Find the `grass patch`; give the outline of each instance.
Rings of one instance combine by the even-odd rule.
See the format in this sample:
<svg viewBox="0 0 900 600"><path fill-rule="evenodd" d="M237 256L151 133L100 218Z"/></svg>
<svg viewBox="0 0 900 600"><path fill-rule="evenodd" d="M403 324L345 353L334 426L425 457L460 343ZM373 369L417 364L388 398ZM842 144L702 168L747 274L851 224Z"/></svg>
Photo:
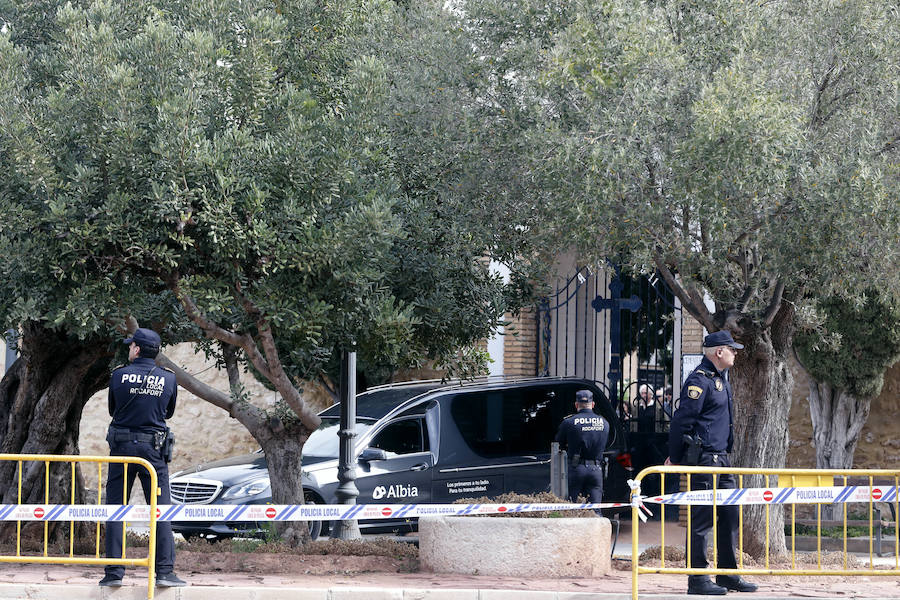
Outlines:
<svg viewBox="0 0 900 600"><path fill-rule="evenodd" d="M869 526L848 526L846 533L848 538L862 537L867 538L870 536ZM830 538L843 539L844 535L844 529L841 525L837 527L823 527L820 535L824 538ZM803 524L796 524L794 529L797 536L816 536L818 531L816 526L812 526ZM882 527L882 536L894 536L896 531L896 527ZM784 528L786 536L790 537L791 533L791 525L787 524ZM873 537L876 529L873 525L872 533Z"/></svg>

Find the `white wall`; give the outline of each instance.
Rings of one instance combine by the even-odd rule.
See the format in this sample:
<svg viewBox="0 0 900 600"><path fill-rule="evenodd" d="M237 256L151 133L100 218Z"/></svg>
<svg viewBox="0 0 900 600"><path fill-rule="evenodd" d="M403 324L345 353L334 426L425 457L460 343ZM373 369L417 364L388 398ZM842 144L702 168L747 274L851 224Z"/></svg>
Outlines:
<svg viewBox="0 0 900 600"><path fill-rule="evenodd" d="M503 327L500 327L487 342L487 350L489 355L493 362L489 364L489 376L501 376L504 372L504 344ZM500 275L506 284L509 280L509 270L507 266L491 260L490 267L493 272Z"/></svg>

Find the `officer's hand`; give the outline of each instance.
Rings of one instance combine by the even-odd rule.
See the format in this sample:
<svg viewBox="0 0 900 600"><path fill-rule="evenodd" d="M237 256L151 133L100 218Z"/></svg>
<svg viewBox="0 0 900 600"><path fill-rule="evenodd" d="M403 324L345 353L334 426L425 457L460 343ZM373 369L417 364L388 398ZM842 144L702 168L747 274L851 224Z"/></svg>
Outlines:
<svg viewBox="0 0 900 600"><path fill-rule="evenodd" d="M666 466L670 466L674 465L674 462L673 464L668 456L665 460L664 465Z"/></svg>

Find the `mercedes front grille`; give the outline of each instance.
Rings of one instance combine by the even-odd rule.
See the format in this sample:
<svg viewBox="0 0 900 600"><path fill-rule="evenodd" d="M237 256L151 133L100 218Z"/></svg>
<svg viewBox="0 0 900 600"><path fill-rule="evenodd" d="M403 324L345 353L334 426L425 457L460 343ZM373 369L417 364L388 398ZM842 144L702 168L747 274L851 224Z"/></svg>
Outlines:
<svg viewBox="0 0 900 600"><path fill-rule="evenodd" d="M223 487L221 482L210 480L194 478L186 478L180 477L170 482L171 498L174 503L187 504L206 504L212 502L218 495Z"/></svg>

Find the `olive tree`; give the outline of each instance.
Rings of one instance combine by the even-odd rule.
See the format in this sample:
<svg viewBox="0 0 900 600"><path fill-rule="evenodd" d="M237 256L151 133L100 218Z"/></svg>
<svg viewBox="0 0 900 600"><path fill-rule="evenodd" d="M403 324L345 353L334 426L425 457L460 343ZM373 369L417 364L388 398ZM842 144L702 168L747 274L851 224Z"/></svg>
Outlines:
<svg viewBox="0 0 900 600"><path fill-rule="evenodd" d="M814 300L831 294L850 296L876 278L885 297L899 294L897 186L900 125L897 89L900 30L897 8L877 2L760 3L718 0L691 2L522 2L468 2L469 15L495 34L485 40L485 56L501 55L498 64L514 64L499 81L514 82L535 96L533 166L535 184L547 200L543 219L551 233L578 249L581 259L598 263L607 258L639 272L659 271L686 311L710 331L726 329L745 345L732 371L735 392L736 464L757 467L784 467L787 444L787 420L793 382L788 363L795 329ZM765 548L763 512L746 511L745 549L759 555ZM784 551L784 536L776 521L769 542L772 553Z"/></svg>
<svg viewBox="0 0 900 600"><path fill-rule="evenodd" d="M853 469L853 460L860 434L868 419L872 400L882 392L885 371L900 359L900 312L896 304L892 305L880 300L876 291L870 289L859 303L835 296L821 300L818 307L823 316L820 326L799 331L796 341L797 354L809 374L809 399L817 468L830 469Z"/></svg>
<svg viewBox="0 0 900 600"><path fill-rule="evenodd" d="M24 413L6 413L11 424L34 432L58 420L59 411L45 412L40 397L66 401L73 418L33 447L4 437L5 451L77 451L77 446L58 447L59 435L77 440L77 416L90 392L105 385L119 331L141 325L161 329L164 342L195 341L228 368L230 391L203 386L162 356L157 360L175 370L181 384L243 423L267 453L275 502L301 502L300 455L304 441L320 422L303 398L302 383L328 371L338 349L354 347L374 370L416 365L427 358L458 372L478 372L486 359L478 344L527 293L527 278L520 268L509 285L488 269L488 258L524 263L520 230L508 226L510 205L493 205L489 194L468 205L460 192L480 179L467 171L480 163L479 149L452 120L427 128L425 113L462 114L441 103L464 101L466 94L419 100L415 91L443 86L444 73L412 78L395 70L435 60L430 50L459 53L459 69L474 60L473 49L458 36L450 46L435 43L454 17L448 13L429 15L382 1L290 2L98 2L32 4L44 18L29 17L26 36L24 13L12 13L0 38L0 208L5 269L0 311L6 323L23 325L21 379L4 379L4 405L24 406ZM91 379L75 372L85 391L64 399L59 389L21 385L29 377L48 377L42 361L33 359L35 331L90 350ZM243 363L280 394L274 407L257 406L239 382ZM447 161L437 149L448 138L458 143L458 159ZM427 37L418 27L435 22L442 26ZM56 357L56 348L46 345L41 356Z"/></svg>

